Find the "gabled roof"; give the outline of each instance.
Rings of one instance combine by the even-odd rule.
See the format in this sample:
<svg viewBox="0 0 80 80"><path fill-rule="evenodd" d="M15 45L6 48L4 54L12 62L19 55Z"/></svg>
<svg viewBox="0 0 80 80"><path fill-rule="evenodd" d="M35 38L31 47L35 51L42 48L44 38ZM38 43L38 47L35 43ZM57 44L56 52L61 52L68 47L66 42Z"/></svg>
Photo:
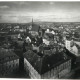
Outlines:
<svg viewBox="0 0 80 80"><path fill-rule="evenodd" d="M50 55L44 55L40 53L36 53L31 50L28 50L28 51L24 53L24 56L28 61L34 68L39 74L43 74L50 70L51 69L64 62L69 59L71 58L68 58L66 54L64 53L63 52ZM67 58L65 60L64 58L64 54L65 54ZM43 56L42 57L42 55L43 55Z"/></svg>

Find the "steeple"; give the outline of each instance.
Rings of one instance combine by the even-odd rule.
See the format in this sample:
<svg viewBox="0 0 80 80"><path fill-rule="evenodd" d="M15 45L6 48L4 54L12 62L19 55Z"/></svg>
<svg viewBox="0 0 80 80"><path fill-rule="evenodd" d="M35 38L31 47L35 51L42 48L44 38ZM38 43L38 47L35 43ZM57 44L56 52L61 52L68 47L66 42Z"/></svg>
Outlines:
<svg viewBox="0 0 80 80"><path fill-rule="evenodd" d="M33 17L32 19L32 28L33 26Z"/></svg>

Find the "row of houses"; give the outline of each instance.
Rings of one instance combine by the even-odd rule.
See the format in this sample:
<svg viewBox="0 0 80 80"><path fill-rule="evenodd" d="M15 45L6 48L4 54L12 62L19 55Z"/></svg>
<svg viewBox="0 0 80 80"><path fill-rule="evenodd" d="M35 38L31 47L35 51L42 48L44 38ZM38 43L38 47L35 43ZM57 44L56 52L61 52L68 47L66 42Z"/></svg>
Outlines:
<svg viewBox="0 0 80 80"><path fill-rule="evenodd" d="M19 58L13 51L2 48L0 50L0 77L4 77L13 75L16 70L16 73L19 69Z"/></svg>

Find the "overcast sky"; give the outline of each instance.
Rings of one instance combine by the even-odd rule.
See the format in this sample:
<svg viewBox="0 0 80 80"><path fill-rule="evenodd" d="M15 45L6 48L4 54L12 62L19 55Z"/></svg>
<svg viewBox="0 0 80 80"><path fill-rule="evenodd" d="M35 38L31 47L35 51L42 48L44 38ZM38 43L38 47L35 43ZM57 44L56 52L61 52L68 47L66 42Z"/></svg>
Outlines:
<svg viewBox="0 0 80 80"><path fill-rule="evenodd" d="M22 21L23 23L26 22L26 23L31 21L32 17L34 20L35 21L50 21L55 22L53 21L60 22L80 22L80 2L42 2L44 1L40 2L39 1L37 2L30 2L32 1L28 2L27 1L21 2L23 1L19 2L13 1L11 2L0 2L0 22L6 22L10 23L9 22L13 23L17 22L21 23Z"/></svg>

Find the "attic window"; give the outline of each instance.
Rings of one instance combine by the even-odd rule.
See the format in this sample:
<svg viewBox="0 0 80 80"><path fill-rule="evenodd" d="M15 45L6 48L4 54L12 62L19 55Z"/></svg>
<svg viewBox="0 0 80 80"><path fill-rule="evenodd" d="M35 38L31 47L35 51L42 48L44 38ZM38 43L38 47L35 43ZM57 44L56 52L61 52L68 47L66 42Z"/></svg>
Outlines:
<svg viewBox="0 0 80 80"><path fill-rule="evenodd" d="M64 59L65 60L66 60L65 56Z"/></svg>
<svg viewBox="0 0 80 80"><path fill-rule="evenodd" d="M50 64L48 64L48 67L50 67Z"/></svg>
<svg viewBox="0 0 80 80"><path fill-rule="evenodd" d="M11 56L9 56L9 59L11 59Z"/></svg>

